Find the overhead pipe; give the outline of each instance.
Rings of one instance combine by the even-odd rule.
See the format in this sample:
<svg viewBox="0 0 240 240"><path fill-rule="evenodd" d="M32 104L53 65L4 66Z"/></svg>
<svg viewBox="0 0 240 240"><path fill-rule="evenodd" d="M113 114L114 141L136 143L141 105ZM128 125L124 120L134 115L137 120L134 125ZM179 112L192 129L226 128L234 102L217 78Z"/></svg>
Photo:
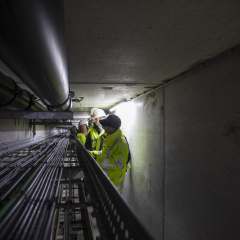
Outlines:
<svg viewBox="0 0 240 240"><path fill-rule="evenodd" d="M0 58L41 100L47 106L49 110L56 111L68 110L71 106L71 99L69 96L69 87L68 83L66 53L64 39L63 2L60 0L24 0L20 1L10 0L2 0L0 3Z"/></svg>
<svg viewBox="0 0 240 240"><path fill-rule="evenodd" d="M73 115L73 119L75 120L79 120L83 118L90 118L90 116L88 111L85 111L81 112L74 112Z"/></svg>
<svg viewBox="0 0 240 240"><path fill-rule="evenodd" d="M21 110L42 111L47 111L47 109L45 108L37 102L35 100L33 96L26 90L19 87L14 80L0 72L0 108L2 108L6 110Z"/></svg>

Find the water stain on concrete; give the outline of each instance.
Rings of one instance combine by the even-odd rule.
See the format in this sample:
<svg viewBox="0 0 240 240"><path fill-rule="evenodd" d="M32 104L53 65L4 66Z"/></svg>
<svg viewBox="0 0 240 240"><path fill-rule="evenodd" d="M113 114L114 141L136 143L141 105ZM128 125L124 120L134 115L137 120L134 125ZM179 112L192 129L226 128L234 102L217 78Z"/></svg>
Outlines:
<svg viewBox="0 0 240 240"><path fill-rule="evenodd" d="M152 109L154 109L157 105L157 99L155 99L152 103Z"/></svg>
<svg viewBox="0 0 240 240"><path fill-rule="evenodd" d="M152 110L157 106L157 102L156 93L154 92L152 92L148 94L147 95L144 100L144 107L147 109Z"/></svg>

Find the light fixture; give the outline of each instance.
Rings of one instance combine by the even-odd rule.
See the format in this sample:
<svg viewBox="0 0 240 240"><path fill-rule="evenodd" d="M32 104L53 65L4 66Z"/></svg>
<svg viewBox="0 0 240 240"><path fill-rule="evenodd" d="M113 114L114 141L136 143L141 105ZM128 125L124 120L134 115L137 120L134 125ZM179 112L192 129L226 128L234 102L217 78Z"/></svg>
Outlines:
<svg viewBox="0 0 240 240"><path fill-rule="evenodd" d="M128 100L127 99L123 99L123 100L119 102L112 106L109 110L111 112L115 111L118 107L126 102L128 102Z"/></svg>
<svg viewBox="0 0 240 240"><path fill-rule="evenodd" d="M80 118L78 119L87 119L91 117L88 115L83 115L78 117Z"/></svg>

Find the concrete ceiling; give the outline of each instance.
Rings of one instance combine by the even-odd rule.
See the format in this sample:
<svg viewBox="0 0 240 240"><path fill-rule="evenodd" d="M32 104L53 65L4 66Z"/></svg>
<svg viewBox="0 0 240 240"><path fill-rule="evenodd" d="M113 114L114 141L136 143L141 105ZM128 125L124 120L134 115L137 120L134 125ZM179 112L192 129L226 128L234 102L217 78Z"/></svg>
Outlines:
<svg viewBox="0 0 240 240"><path fill-rule="evenodd" d="M130 98L160 83L165 80L173 77L197 64L218 54L240 43L240 14L239 10L240 4L238 0L216 0L212 1L206 0L161 0L139 0L135 1L131 0L114 1L110 0L92 1L64 0L65 16L65 26L68 60L68 69L70 89L75 92L75 97L85 97L80 106L85 107L98 107L106 109L124 98ZM74 104L73 111L79 111L79 104Z"/></svg>
<svg viewBox="0 0 240 240"><path fill-rule="evenodd" d="M80 0L64 0L65 30L68 61L68 71L70 90L75 92L75 97L85 97L81 104L73 103L72 111L76 112L81 111L85 112L94 107L106 109L125 98L129 99L154 87L203 61L208 59L240 43L240 0L194 0L136 0L123 0L119 1L111 0Z"/></svg>

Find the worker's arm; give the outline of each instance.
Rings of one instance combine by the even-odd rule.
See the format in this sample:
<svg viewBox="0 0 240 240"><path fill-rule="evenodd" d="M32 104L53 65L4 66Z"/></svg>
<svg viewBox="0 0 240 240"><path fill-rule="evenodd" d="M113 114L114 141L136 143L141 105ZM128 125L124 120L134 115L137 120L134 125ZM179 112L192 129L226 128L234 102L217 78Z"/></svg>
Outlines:
<svg viewBox="0 0 240 240"><path fill-rule="evenodd" d="M123 144L118 144L111 150L109 159L107 158L107 154L103 154L97 157L96 161L98 162L103 169L106 169L114 171L118 171L124 168L126 168L126 164L128 157L128 148L126 144L122 143Z"/></svg>
<svg viewBox="0 0 240 240"><path fill-rule="evenodd" d="M91 138L90 134L88 134L86 140L85 144L85 148L90 151L94 150L92 149Z"/></svg>

